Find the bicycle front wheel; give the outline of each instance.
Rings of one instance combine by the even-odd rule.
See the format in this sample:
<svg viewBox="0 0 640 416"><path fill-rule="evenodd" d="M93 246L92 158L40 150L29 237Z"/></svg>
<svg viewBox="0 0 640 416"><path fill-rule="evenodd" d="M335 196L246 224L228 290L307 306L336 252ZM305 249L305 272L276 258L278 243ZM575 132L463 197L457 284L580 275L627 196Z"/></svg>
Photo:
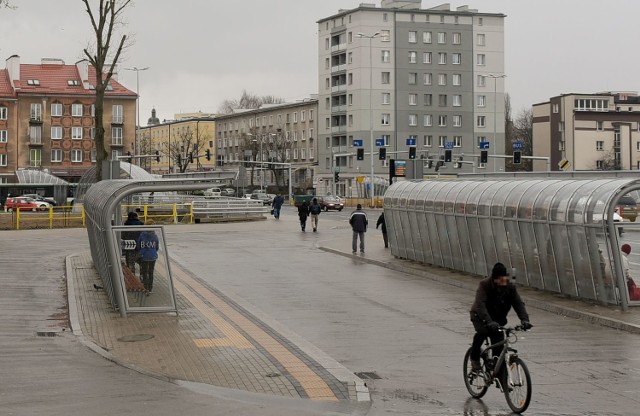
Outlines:
<svg viewBox="0 0 640 416"><path fill-rule="evenodd" d="M488 389L488 385L486 381L484 371L478 372L473 372L472 369L470 354L471 356L471 348L469 348L465 355L463 365L463 376L465 385L470 395L475 398L480 398L484 396ZM484 363L481 357L481 365L484 369Z"/></svg>
<svg viewBox="0 0 640 416"><path fill-rule="evenodd" d="M516 357L511 360L503 385L503 388L506 400L513 412L518 413L524 412L528 407L530 403L532 392L531 378L528 368L520 358Z"/></svg>

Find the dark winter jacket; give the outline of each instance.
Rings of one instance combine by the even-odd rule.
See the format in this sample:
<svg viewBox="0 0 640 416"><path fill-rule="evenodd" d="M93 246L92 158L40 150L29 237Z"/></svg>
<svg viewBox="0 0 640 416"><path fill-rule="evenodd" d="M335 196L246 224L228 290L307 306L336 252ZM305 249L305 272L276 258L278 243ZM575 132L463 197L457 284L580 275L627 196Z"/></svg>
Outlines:
<svg viewBox="0 0 640 416"><path fill-rule="evenodd" d="M139 237L140 233L139 231L122 231L121 236L122 240L130 240L137 241ZM145 224L136 217L130 216L124 223L124 225L129 226L141 226Z"/></svg>
<svg viewBox="0 0 640 416"><path fill-rule="evenodd" d="M306 220L309 215L309 206L307 201L304 201L298 208L298 215L301 221L306 221Z"/></svg>
<svg viewBox="0 0 640 416"><path fill-rule="evenodd" d="M357 210L352 213L350 217L349 222L352 227L352 230L356 232L366 232L368 223L368 219L366 213L361 210Z"/></svg>
<svg viewBox="0 0 640 416"><path fill-rule="evenodd" d="M275 209L280 209L284 202L284 200L283 196L279 195L275 195L277 196L273 199L272 206Z"/></svg>
<svg viewBox="0 0 640 416"><path fill-rule="evenodd" d="M529 320L525 306L518 293L515 285L509 283L506 287L501 287L495 284L492 278L488 277L480 281L476 294L476 297L471 309L471 320L485 324L494 321L503 326L507 324L507 316L512 306L520 319L521 320Z"/></svg>
<svg viewBox="0 0 640 416"><path fill-rule="evenodd" d="M380 225L382 233L386 234L387 232L386 224L384 215L384 211L379 217L376 224L376 227L377 229Z"/></svg>
<svg viewBox="0 0 640 416"><path fill-rule="evenodd" d="M313 203L313 201L309 208L309 210L310 214L317 215L321 214L322 208L319 203Z"/></svg>

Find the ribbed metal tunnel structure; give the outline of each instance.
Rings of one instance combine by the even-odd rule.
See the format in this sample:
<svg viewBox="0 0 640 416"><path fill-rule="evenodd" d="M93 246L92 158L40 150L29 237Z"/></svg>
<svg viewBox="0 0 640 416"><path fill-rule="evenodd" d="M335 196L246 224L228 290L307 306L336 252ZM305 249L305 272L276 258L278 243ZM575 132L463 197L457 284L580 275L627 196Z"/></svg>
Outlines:
<svg viewBox="0 0 640 416"><path fill-rule="evenodd" d="M640 187L640 180L629 177L612 177L601 179L590 177L531 177L466 178L394 183L384 195L385 216L393 256L483 276L488 275L494 263L499 261L514 269L519 284L582 299L627 306L629 302L619 246L624 242L617 229L623 225L625 238L640 238L640 223L614 223L614 209L619 198L630 193L634 196Z"/></svg>

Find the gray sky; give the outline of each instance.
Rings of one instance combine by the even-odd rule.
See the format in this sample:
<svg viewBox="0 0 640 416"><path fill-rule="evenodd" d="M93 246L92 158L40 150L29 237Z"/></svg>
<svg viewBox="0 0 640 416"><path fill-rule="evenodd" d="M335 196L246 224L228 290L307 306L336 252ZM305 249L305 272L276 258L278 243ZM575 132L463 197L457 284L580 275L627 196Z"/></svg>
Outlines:
<svg viewBox="0 0 640 416"><path fill-rule="evenodd" d="M317 93L317 48L316 21L344 9L355 8L364 1L348 0L135 0L134 6L127 11L125 32L133 35L134 43L126 52L120 67L151 67L140 74L140 124L145 125L152 107L156 107L160 119L172 119L175 112L216 112L223 100L240 96L243 89L258 95L273 95L292 101ZM469 0L451 2L452 9L464 4L483 12L499 12L507 15L505 32L507 88L512 100L513 113L561 93L620 90L638 91L638 55L635 50L637 20L640 13L640 0L534 0ZM4 61L13 54L20 55L22 63L39 63L42 57L61 58L69 65L82 58L82 51L91 37L88 17L80 0L12 0L17 10L0 10L0 59ZM135 72L121 70L119 80L129 89L136 91ZM445 1L422 0L422 8L434 7ZM379 0L366 0L371 3L380 4Z"/></svg>

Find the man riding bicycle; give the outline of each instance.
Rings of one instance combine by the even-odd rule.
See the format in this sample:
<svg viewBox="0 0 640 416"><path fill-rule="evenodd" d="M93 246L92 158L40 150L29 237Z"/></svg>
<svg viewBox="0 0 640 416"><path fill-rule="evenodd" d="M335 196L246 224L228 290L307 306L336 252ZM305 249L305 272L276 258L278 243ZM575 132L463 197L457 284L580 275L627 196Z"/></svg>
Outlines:
<svg viewBox="0 0 640 416"><path fill-rule="evenodd" d="M512 306L521 320L524 331L532 327L529 321L529 317L524 304L520 297L514 284L510 283L508 274L505 266L498 262L493 267L491 276L480 281L476 294L475 300L470 311L471 319L476 331L473 340L470 357L473 371L481 371L480 356L482 344L488 336L492 344L496 344L504 339L504 334L498 329L507 324L507 316ZM495 356L501 351L494 351Z"/></svg>

